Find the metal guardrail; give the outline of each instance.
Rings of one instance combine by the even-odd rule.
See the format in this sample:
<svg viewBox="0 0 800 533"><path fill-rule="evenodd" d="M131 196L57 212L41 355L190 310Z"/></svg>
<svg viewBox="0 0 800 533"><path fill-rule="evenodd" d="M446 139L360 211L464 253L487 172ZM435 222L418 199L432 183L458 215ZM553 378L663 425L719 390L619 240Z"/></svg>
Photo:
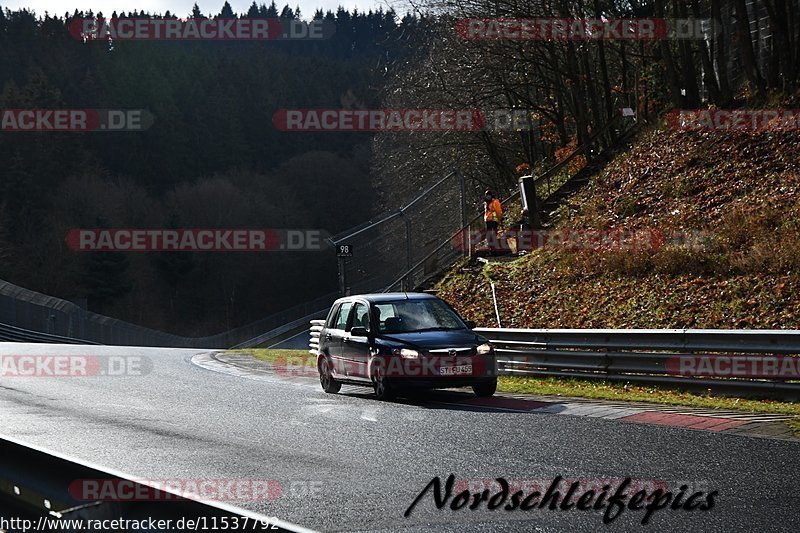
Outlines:
<svg viewBox="0 0 800 533"><path fill-rule="evenodd" d="M764 357L769 354L791 356L800 354L800 330L635 330L567 329L517 329L477 328L476 332L488 338L495 346L498 357L499 373L509 375L536 376L590 379L660 385L689 390L711 390L724 394L776 397L791 400L800 399L800 382L791 382L792 377L755 378L741 377L703 377L699 375L678 375L679 358L703 355L715 355Z"/></svg>
<svg viewBox="0 0 800 533"><path fill-rule="evenodd" d="M307 323L312 316L325 316L328 312L329 308L325 308L301 318L290 322L267 332L257 337L231 347L230 349L239 349L255 347L267 342L295 329L299 329L303 324ZM317 321L312 319L312 322Z"/></svg>
<svg viewBox="0 0 800 533"><path fill-rule="evenodd" d="M339 296L336 292L323 295L314 300L283 309L264 318L218 334L200 337L188 337L169 334L88 311L69 301L38 293L0 279L0 340L23 342L40 342L172 347L183 348L226 348L236 345L245 345L274 331L279 331L285 324L303 319L299 324L316 314L319 309L327 308Z"/></svg>
<svg viewBox="0 0 800 533"><path fill-rule="evenodd" d="M762 357L769 355L798 356L795 367L800 369L800 330L633 330L573 329L522 329L476 328L475 332L490 339L496 350L499 374L507 375L573 378L652 384L689 390L712 390L719 393L747 396L777 397L792 401L800 399L800 380L792 382L792 377L757 378L737 377L704 377L677 375L675 371L679 358L703 355L717 355ZM313 355L318 353L320 331L324 324L324 320L311 320L309 350Z"/></svg>
<svg viewBox="0 0 800 533"><path fill-rule="evenodd" d="M0 341L21 342L47 343L64 344L99 344L91 341L33 331L0 323Z"/></svg>
<svg viewBox="0 0 800 533"><path fill-rule="evenodd" d="M6 521L17 520L10 528L15 531L74 531L94 528L88 527L87 520L117 521L132 520L146 523L171 520L171 526L158 526L158 530L263 530L314 533L309 529L220 502L207 501L199 498L199 480L185 480L193 491L182 494L169 487L80 461L0 435L0 513ZM124 526L105 525L112 530L129 530ZM187 524L190 519L197 527Z"/></svg>

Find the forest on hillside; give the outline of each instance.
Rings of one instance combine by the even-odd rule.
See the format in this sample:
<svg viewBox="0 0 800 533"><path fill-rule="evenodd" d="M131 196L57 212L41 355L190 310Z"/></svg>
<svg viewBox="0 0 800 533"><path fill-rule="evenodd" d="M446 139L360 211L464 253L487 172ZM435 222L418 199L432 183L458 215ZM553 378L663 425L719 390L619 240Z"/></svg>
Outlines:
<svg viewBox="0 0 800 533"><path fill-rule="evenodd" d="M0 157L5 163L0 181L0 278L33 290L83 303L93 311L185 335L209 334L255 320L287 305L301 302L336 289L336 260L330 253L77 253L67 248L64 238L71 228L310 228L334 233L367 220L373 213L373 190L368 176L372 157L369 134L287 134L274 128L271 117L279 108L377 106L381 102L383 73L408 56L409 44L425 22L416 16L399 17L392 11L349 12L341 8L335 13L318 11L313 17L336 25L334 35L323 41L232 41L200 42L79 40L69 33L71 21L105 15L78 11L62 16L38 16L27 10L0 10L0 109L147 109L155 123L145 131L68 133L0 132ZM304 16L292 8L253 3L248 13L234 14L227 1L219 14L203 14L196 7L191 17L241 17L300 20ZM135 11L110 14L114 17L150 18L163 15Z"/></svg>
<svg viewBox="0 0 800 533"><path fill-rule="evenodd" d="M404 176L381 184L387 197L401 197L426 185L428 176L451 161L459 161L482 186L508 191L516 186L519 165L542 169L542 164L560 160L601 130L625 108L634 109L636 123L656 123L668 109L797 107L800 76L800 0L420 0L418 8L434 15L436 23L426 35L426 55L419 62L392 73L387 90L392 108L413 105L433 108L444 105L464 109L518 109L530 112L531 128L473 133L422 134L402 139L386 134L378 136L375 151L380 154L381 175ZM496 34L487 39L464 39L465 21L490 18L503 20L554 19L569 21L657 20L675 32L685 26L696 31L688 39L667 35L658 39L504 39ZM595 152L615 145L619 128L613 127L603 134L594 148ZM411 156L423 152L424 158Z"/></svg>

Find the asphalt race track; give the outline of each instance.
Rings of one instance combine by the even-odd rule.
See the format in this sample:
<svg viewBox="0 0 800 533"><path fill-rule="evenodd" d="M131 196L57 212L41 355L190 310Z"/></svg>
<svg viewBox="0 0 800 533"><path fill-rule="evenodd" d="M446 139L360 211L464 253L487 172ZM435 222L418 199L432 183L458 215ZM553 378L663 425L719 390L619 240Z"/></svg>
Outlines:
<svg viewBox="0 0 800 533"><path fill-rule="evenodd" d="M630 423L591 418L456 407L435 400L453 397L453 393L436 393L428 398L389 404L373 400L366 389L343 389L343 394L326 396L312 380L288 381L269 375L246 377L217 372L192 364L192 357L201 352L189 350L0 343L0 357L28 354L95 355L143 358L144 375L77 377L0 376L0 433L146 479L269 479L281 484L280 496L267 500L227 502L319 531L800 531L800 443ZM602 523L602 511L547 509L489 511L485 502L477 510L437 508L429 492L406 519L403 514L422 489L437 475L444 481L452 472L462 489L485 479L503 477L512 485L538 486L560 475L571 480L620 480L629 476L646 485L648 479L677 493L680 483L690 483L706 493L717 490L716 504L710 511L662 509L654 513L647 525L641 525L645 510L626 510L607 526Z"/></svg>

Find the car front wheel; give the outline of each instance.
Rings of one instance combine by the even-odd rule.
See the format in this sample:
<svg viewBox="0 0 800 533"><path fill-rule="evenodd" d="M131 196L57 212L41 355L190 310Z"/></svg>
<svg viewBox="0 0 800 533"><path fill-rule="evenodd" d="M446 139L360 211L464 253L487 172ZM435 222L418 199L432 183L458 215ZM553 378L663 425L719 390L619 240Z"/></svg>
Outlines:
<svg viewBox="0 0 800 533"><path fill-rule="evenodd" d="M342 384L334 379L331 372L329 362L327 358L323 358L320 363L319 370L321 387L327 393L335 394L339 392Z"/></svg>
<svg viewBox="0 0 800 533"><path fill-rule="evenodd" d="M393 400L396 396L396 392L393 386L385 376L382 370L378 367L376 367L373 372L373 386L376 397L380 400Z"/></svg>
<svg viewBox="0 0 800 533"><path fill-rule="evenodd" d="M497 387L497 378L495 378L490 381L482 382L473 384L472 387L474 394L479 397L489 397L494 395L496 391Z"/></svg>

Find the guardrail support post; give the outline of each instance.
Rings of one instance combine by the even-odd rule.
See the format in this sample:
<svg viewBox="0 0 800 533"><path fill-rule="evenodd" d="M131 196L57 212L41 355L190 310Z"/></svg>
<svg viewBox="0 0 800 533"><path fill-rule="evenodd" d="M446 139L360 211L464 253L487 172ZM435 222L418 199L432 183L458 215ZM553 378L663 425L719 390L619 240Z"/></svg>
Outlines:
<svg viewBox="0 0 800 533"><path fill-rule="evenodd" d="M608 376L610 372L611 361L608 354L608 348L600 348L599 351L602 352L602 357L601 364L603 368L603 372Z"/></svg>

